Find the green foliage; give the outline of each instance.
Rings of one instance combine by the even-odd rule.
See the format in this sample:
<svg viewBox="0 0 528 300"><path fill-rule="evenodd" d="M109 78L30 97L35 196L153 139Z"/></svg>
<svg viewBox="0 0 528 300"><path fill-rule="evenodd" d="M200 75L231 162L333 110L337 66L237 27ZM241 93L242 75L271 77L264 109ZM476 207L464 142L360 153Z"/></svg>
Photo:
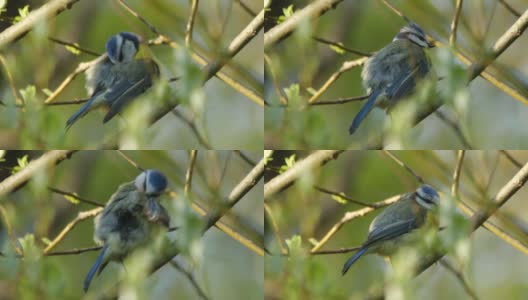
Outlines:
<svg viewBox="0 0 528 300"><path fill-rule="evenodd" d="M341 204L347 204L348 202L348 200L341 196L346 196L345 193L342 192L337 195L335 194L331 195L331 197L332 199Z"/></svg>
<svg viewBox="0 0 528 300"><path fill-rule="evenodd" d="M288 8L283 8L282 11L283 11L283 15L279 16L278 19L277 23L279 23L279 24L283 22L288 18L292 16L294 13L294 5L292 4L287 7Z"/></svg>
<svg viewBox="0 0 528 300"><path fill-rule="evenodd" d="M11 173L14 174L18 172L22 169L26 167L27 166L29 162L28 161L28 155L25 155L20 158L17 158L17 161L18 165L14 167L13 168Z"/></svg>
<svg viewBox="0 0 528 300"><path fill-rule="evenodd" d="M75 47L68 45L65 46L65 49L71 53L75 55L80 55L82 53L77 47L79 47L79 44L77 43L73 43L76 47Z"/></svg>
<svg viewBox="0 0 528 300"><path fill-rule="evenodd" d="M334 45L329 45L329 48L338 54L345 54L345 50L341 47ZM337 43L341 46L344 46L342 42Z"/></svg>
<svg viewBox="0 0 528 300"><path fill-rule="evenodd" d="M286 158L285 159L285 164L280 166L279 172L282 173L284 172L294 165L296 161L296 154L292 154L292 155Z"/></svg>
<svg viewBox="0 0 528 300"><path fill-rule="evenodd" d="M29 15L29 5L27 5L22 8L20 8L18 9L19 15L14 18L14 22L12 23L16 24L17 23Z"/></svg>

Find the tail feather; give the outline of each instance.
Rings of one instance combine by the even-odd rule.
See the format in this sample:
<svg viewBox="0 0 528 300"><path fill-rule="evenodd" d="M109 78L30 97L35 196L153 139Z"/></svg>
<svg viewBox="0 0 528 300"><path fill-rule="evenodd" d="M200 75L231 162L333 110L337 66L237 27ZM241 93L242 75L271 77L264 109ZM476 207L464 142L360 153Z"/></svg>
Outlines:
<svg viewBox="0 0 528 300"><path fill-rule="evenodd" d="M89 271L84 281L83 288L84 292L86 292L87 291L94 276L98 271L103 263L105 254L108 248L108 245L105 245L102 249L96 260L94 264Z"/></svg>
<svg viewBox="0 0 528 300"><path fill-rule="evenodd" d="M95 96L91 98L83 105L83 106L68 119L66 123L66 129L68 130L78 119L82 117L88 112L90 107L94 101L96 97Z"/></svg>
<svg viewBox="0 0 528 300"><path fill-rule="evenodd" d="M360 124L372 110L375 106L378 97L381 91L380 89L379 89L372 92L367 101L357 114L354 119L349 129L349 134L351 135L358 129Z"/></svg>
<svg viewBox="0 0 528 300"><path fill-rule="evenodd" d="M368 247L363 247L351 257L347 260L343 267L342 271L342 275L345 275L348 270L361 256L365 254L365 253L368 249Z"/></svg>

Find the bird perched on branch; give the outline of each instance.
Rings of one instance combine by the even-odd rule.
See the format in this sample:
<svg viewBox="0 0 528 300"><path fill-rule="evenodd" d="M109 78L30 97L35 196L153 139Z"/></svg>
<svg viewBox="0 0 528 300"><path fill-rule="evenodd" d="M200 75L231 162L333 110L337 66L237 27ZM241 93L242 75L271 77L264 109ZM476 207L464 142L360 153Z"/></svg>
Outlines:
<svg viewBox="0 0 528 300"><path fill-rule="evenodd" d="M424 225L428 212L439 205L439 194L431 186L423 184L416 191L402 196L403 198L387 207L371 222L367 239L355 254L347 260L342 269L343 276L352 265L361 257L365 254L372 253L376 253L385 256L390 256L396 253L399 246L405 243L410 243L418 237L410 232Z"/></svg>
<svg viewBox="0 0 528 300"><path fill-rule="evenodd" d="M367 90L369 94L368 100L356 115L349 129L349 133L352 134L356 131L362 122L375 106L390 109L401 99L412 94L418 82L430 73L431 64L423 48L430 48L434 47L434 42L428 41L424 32L417 24L411 22L402 28L394 38L392 42L380 50L367 60L361 74L364 86Z"/></svg>
<svg viewBox="0 0 528 300"><path fill-rule="evenodd" d="M76 121L90 111L100 107L105 107L109 109L102 122L105 123L122 110L124 106L151 87L154 80L159 77L159 67L152 59L144 57L136 59L140 44L142 40L138 35L128 32L122 32L111 37L106 44L106 53L102 55L94 65L86 71L86 75L87 79L86 88L91 98L75 113L68 119L66 125L67 129L73 125Z"/></svg>
<svg viewBox="0 0 528 300"><path fill-rule="evenodd" d="M155 170L145 170L134 181L122 184L112 196L101 213L94 220L95 227L94 238L95 242L103 247L94 264L85 278L83 288L86 292L94 275L100 273L111 260L121 261L124 257L137 248L148 243L151 239L152 233L157 230L169 227L170 218L166 210L159 202L159 198L167 187L167 180L164 174Z"/></svg>

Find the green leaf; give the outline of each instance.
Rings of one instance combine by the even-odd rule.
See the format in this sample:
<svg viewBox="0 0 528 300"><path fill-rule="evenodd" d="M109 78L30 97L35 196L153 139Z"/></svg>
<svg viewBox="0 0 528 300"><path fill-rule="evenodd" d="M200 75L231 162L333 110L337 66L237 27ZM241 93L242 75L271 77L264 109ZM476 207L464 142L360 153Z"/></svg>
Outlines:
<svg viewBox="0 0 528 300"><path fill-rule="evenodd" d="M17 158L18 165L13 168L12 170L12 174L14 174L16 173L28 165L28 155L25 155L21 158Z"/></svg>
<svg viewBox="0 0 528 300"><path fill-rule="evenodd" d="M285 241L287 245L289 250L290 256L296 256L296 254L299 254L303 252L302 247L302 240L301 236L297 235L295 235L290 239L286 239Z"/></svg>
<svg viewBox="0 0 528 300"><path fill-rule="evenodd" d="M301 103L300 87L299 84L295 83L296 84L292 84L288 87L286 87L285 86L284 91L289 101L295 103L293 104L297 104Z"/></svg>
<svg viewBox="0 0 528 300"><path fill-rule="evenodd" d="M64 197L65 199L73 204L78 204L80 203L79 199L75 197L78 194L74 193L74 194L75 196L67 195L64 195Z"/></svg>
<svg viewBox="0 0 528 300"><path fill-rule="evenodd" d="M345 50L341 47L334 45L329 45L330 49L339 54L344 54L345 52ZM337 43L341 46L343 46L343 44L341 42Z"/></svg>
<svg viewBox="0 0 528 300"><path fill-rule="evenodd" d="M72 46L66 45L65 47L67 51L68 51L74 54L75 55L80 55L81 53L81 51L77 48ZM73 44L78 47L79 45L76 43Z"/></svg>
<svg viewBox="0 0 528 300"><path fill-rule="evenodd" d="M318 244L318 240L314 238L311 238L308 240L311 245L314 246Z"/></svg>
<svg viewBox="0 0 528 300"><path fill-rule="evenodd" d="M283 15L279 16L278 21L278 23L281 23L291 16L292 16L294 12L293 7L293 3L291 6L290 4L287 8L283 8Z"/></svg>
<svg viewBox="0 0 528 300"><path fill-rule="evenodd" d="M343 197L341 197L346 195L342 192L343 193L339 193L339 195L335 195L335 194L330 197L339 203L341 204L345 204L349 201Z"/></svg>
<svg viewBox="0 0 528 300"><path fill-rule="evenodd" d="M289 157L285 158L285 165L283 165L280 167L279 172L282 173L289 169L291 167L295 164L295 154L293 154Z"/></svg>
<svg viewBox="0 0 528 300"><path fill-rule="evenodd" d="M14 18L14 20L13 24L15 24L17 23L29 15L29 5L27 5L22 8L20 8L18 9L19 15Z"/></svg>

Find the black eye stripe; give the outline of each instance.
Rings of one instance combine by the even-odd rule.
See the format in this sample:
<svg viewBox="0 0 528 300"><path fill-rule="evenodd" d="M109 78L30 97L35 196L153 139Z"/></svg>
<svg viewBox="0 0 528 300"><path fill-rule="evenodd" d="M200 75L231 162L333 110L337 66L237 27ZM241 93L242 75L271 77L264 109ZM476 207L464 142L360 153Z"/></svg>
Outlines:
<svg viewBox="0 0 528 300"><path fill-rule="evenodd" d="M432 199L422 197L418 192L416 195L416 197L417 197L421 200L429 204L434 204L434 201L430 200Z"/></svg>

